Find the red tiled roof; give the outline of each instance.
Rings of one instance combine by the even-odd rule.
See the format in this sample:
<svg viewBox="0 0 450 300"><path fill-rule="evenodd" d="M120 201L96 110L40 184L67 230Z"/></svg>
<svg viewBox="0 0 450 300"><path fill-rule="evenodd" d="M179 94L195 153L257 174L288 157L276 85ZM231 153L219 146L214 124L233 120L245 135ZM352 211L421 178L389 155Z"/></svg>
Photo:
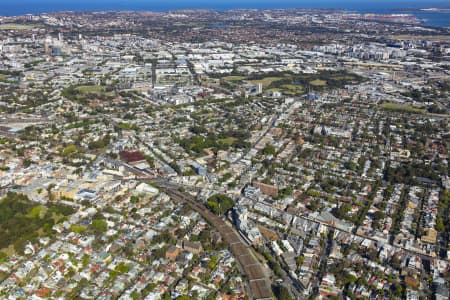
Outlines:
<svg viewBox="0 0 450 300"><path fill-rule="evenodd" d="M145 160L145 158L142 153L141 153L138 151L128 152L130 151L121 151L119 154L121 158L127 162L128 163L136 162Z"/></svg>
<svg viewBox="0 0 450 300"><path fill-rule="evenodd" d="M45 287L41 287L40 289L35 292L35 295L42 298L45 297L47 297L50 293L51 292L49 288Z"/></svg>

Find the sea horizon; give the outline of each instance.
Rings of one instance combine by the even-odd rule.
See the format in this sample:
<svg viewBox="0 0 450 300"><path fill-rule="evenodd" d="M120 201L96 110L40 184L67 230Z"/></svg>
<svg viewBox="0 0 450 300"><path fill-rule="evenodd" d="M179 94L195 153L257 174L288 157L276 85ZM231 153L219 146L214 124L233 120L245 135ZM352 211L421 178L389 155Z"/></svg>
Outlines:
<svg viewBox="0 0 450 300"><path fill-rule="evenodd" d="M170 1L156 0L151 1L145 0L134 0L128 1L112 0L108 1L104 0L68 0L64 1L50 0L21 0L19 5L15 2L6 2L0 3L0 16L17 16L29 14L39 14L46 13L67 12L126 11L151 11L162 12L186 9L210 9L219 11L223 11L235 9L340 9L349 12L387 14L400 12L413 14L424 21L424 25L442 27L450 27L450 12L419 11L418 9L425 8L450 8L450 1L437 0L427 1L412 1L396 0L392 1L384 0L379 1L371 0L364 1L348 0L344 1L322 0L281 0L277 1L263 0L228 1L222 0L213 1L197 0L192 1L174 0Z"/></svg>

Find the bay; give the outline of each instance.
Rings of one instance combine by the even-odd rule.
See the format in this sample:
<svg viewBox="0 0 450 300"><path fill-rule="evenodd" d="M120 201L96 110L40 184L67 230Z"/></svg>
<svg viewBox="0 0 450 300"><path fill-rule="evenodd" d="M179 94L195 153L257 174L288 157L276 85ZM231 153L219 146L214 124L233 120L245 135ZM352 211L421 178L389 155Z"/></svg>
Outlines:
<svg viewBox="0 0 450 300"><path fill-rule="evenodd" d="M15 0L11 1L5 0L0 0L0 15L7 16L46 13L63 11L165 11L182 9L203 8L218 10L241 9L273 9L296 8L333 8L362 13L396 13L400 10L416 15L417 17L425 20L425 25L444 27L450 27L450 12L430 12L418 11L417 8L425 8L436 7L441 8L450 7L450 0L432 0L428 1L418 0L316 0L240 0L129 0Z"/></svg>

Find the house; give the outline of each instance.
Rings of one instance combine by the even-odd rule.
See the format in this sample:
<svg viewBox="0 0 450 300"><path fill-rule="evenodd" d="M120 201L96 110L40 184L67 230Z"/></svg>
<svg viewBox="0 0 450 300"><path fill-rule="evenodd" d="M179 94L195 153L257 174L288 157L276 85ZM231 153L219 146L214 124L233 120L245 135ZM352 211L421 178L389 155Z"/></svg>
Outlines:
<svg viewBox="0 0 450 300"><path fill-rule="evenodd" d="M35 292L35 294L37 297L44 298L48 297L51 293L51 290L48 288L44 286L43 286Z"/></svg>
<svg viewBox="0 0 450 300"><path fill-rule="evenodd" d="M178 256L180 252L180 249L175 246L170 246L172 247L169 247L165 254L165 257L168 259L172 260L172 261L176 259Z"/></svg>
<svg viewBox="0 0 450 300"><path fill-rule="evenodd" d="M88 189L80 189L75 196L75 200L91 200L95 198L96 196L96 191Z"/></svg>
<svg viewBox="0 0 450 300"><path fill-rule="evenodd" d="M426 235L422 236L421 238L422 242L426 243L435 244L436 242L437 236L437 232L436 230L432 228L428 228L426 231Z"/></svg>
<svg viewBox="0 0 450 300"><path fill-rule="evenodd" d="M278 188L272 185L263 183L261 182L255 182L253 185L258 188L261 192L267 195L275 197L278 195Z"/></svg>
<svg viewBox="0 0 450 300"><path fill-rule="evenodd" d="M419 282L415 279L411 277L407 276L406 278L405 276L405 283L409 286L413 287L414 288L418 288L419 284Z"/></svg>
<svg viewBox="0 0 450 300"><path fill-rule="evenodd" d="M441 277L438 278L433 281L433 287L435 299L440 300L449 299L450 293L448 288L447 288L445 279Z"/></svg>
<svg viewBox="0 0 450 300"><path fill-rule="evenodd" d="M203 250L201 243L199 242L184 241L183 244L183 249L194 254L200 254Z"/></svg>
<svg viewBox="0 0 450 300"><path fill-rule="evenodd" d="M158 189L151 186L145 183L140 183L136 188L136 192L140 194L149 194L152 196L158 195L159 191Z"/></svg>
<svg viewBox="0 0 450 300"><path fill-rule="evenodd" d="M207 174L207 169L203 166L197 163L192 163L191 166L195 171L197 175L204 176Z"/></svg>
<svg viewBox="0 0 450 300"><path fill-rule="evenodd" d="M101 252L99 255L99 257L100 261L101 261L106 264L112 261L112 255L111 257L110 253L105 252Z"/></svg>

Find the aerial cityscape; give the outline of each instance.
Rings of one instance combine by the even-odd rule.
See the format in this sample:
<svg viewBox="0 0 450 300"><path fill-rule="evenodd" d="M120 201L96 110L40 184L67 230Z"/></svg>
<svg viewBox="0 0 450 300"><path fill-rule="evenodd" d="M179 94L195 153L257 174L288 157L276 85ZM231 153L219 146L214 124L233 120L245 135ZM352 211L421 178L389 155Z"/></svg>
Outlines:
<svg viewBox="0 0 450 300"><path fill-rule="evenodd" d="M34 5L21 7L17 2L0 3L0 299L119 299L123 300L194 299L371 299L450 300L450 172L448 160L450 147L450 7L446 1L401 1L378 7L318 0L315 8L313 1L268 1L210 5L205 1L173 1L180 4L149 6L142 1L68 1L63 8L47 0L40 7L35 0L26 0Z"/></svg>

